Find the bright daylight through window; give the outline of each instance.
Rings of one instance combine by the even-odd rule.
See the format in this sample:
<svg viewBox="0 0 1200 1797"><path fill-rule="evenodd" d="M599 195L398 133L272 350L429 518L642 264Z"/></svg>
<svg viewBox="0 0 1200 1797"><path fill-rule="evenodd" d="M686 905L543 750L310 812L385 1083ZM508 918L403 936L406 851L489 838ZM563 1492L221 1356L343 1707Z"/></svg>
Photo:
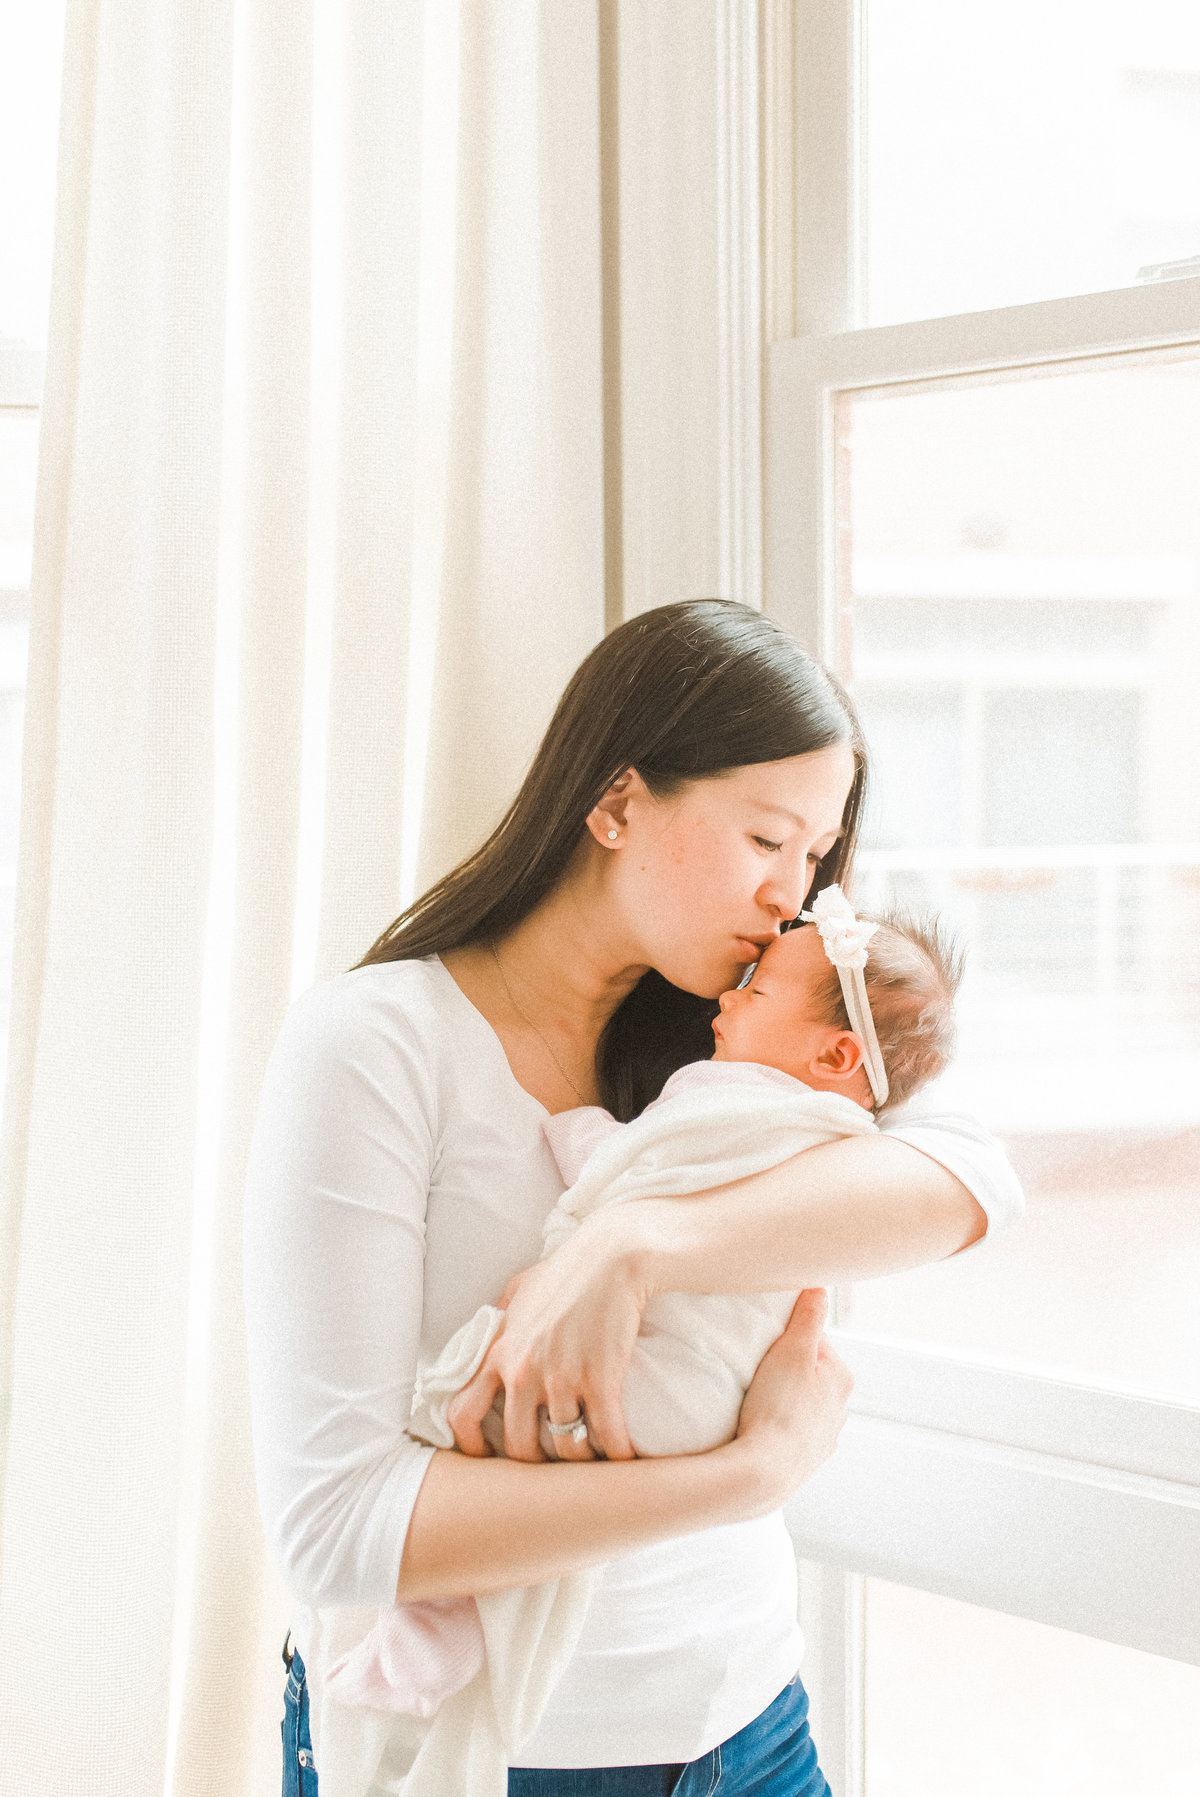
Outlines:
<svg viewBox="0 0 1200 1797"><path fill-rule="evenodd" d="M851 684L872 752L874 787L855 889L862 906L938 910L967 948L958 1055L944 1095L1002 1135L1028 1194L1024 1224L967 1256L839 1292L838 1316L858 1384L837 1457L794 1504L793 1529L807 1563L809 1666L822 1759L840 1797L1121 1797L1133 1790L1188 1797L1197 1789L1200 1646L1194 1599L1200 1524L1200 529L1200 9L1181 0L1026 0L990 9L942 0L803 0L796 63L800 134L796 317L813 325L772 350L768 388L767 606L812 636Z"/></svg>
<svg viewBox="0 0 1200 1797"><path fill-rule="evenodd" d="M1200 256L1200 10L1185 0L1011 0L1004 6L963 5L961 0L865 0L865 103L866 321L881 324L1124 286Z"/></svg>
<svg viewBox="0 0 1200 1797"><path fill-rule="evenodd" d="M1200 1401L1200 738L1194 695L1200 679L1200 362L1152 360L989 382L861 394L843 400L852 681L881 770L864 869L874 901L936 905L969 944L957 1077L967 1102L1005 1136L1028 1189L1027 1224L984 1256L859 1288L853 1320L864 1327L981 1349L1177 1399Z"/></svg>
<svg viewBox="0 0 1200 1797"><path fill-rule="evenodd" d="M866 1607L866 1787L869 1797L1029 1797L1108 1797L1108 1793L1152 1793L1154 1797L1194 1797L1196 1782L1195 1716L1200 1705L1200 1669L1103 1641L876 1580L868 1580ZM903 1680L894 1676L897 1663L907 1668Z"/></svg>
<svg viewBox="0 0 1200 1797"><path fill-rule="evenodd" d="M0 163L11 175L0 186L0 1103L7 1055L11 952L20 794L20 768L26 674L38 425L48 314L63 21L61 3L27 10L5 9L0 67Z"/></svg>

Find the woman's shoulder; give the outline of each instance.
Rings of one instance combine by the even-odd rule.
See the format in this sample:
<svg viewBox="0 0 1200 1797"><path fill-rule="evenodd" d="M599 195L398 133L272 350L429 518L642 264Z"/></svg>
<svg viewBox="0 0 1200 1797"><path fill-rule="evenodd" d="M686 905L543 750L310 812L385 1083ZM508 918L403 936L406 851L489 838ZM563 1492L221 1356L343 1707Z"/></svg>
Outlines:
<svg viewBox="0 0 1200 1797"><path fill-rule="evenodd" d="M448 974L435 957L419 960L392 961L356 968L319 982L295 999L287 1013L276 1047L276 1055L310 1057L322 1061L359 1056L373 1047L424 1059L433 1058L452 1027L453 1010L447 1003Z"/></svg>
<svg viewBox="0 0 1200 1797"><path fill-rule="evenodd" d="M436 955L423 958L388 961L359 966L317 982L293 1000L289 1016L339 1017L369 1014L375 1010L392 1008L418 1015L437 1010L447 975Z"/></svg>

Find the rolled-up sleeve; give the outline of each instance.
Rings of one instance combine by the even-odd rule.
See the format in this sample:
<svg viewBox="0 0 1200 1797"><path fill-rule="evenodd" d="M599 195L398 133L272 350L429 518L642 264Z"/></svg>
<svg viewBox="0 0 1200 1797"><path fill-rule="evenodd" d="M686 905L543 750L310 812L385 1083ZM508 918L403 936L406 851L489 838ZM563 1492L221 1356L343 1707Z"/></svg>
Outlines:
<svg viewBox="0 0 1200 1797"><path fill-rule="evenodd" d="M267 1540L296 1599L311 1606L393 1602L406 1530L432 1452L404 1433L411 1411L420 1341L426 1208L437 1148L436 1083L427 1057L400 1007L380 997L378 985L350 973L318 987L293 1005L269 1063L250 1152L244 1224L245 1299L256 1473Z"/></svg>
<svg viewBox="0 0 1200 1797"><path fill-rule="evenodd" d="M884 1113L879 1127L893 1138L907 1142L954 1174L980 1205L987 1217L987 1234L979 1240L983 1243L1018 1221L1025 1210L1022 1188L1000 1142L973 1116L953 1108L938 1105L936 1086L893 1113Z"/></svg>

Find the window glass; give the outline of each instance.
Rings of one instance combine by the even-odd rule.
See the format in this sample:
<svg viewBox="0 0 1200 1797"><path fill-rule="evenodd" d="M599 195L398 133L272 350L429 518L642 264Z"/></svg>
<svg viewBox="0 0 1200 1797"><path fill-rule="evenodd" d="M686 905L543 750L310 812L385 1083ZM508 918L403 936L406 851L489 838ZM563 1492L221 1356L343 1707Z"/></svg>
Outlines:
<svg viewBox="0 0 1200 1797"><path fill-rule="evenodd" d="M868 1579L866 1599L866 1797L1043 1797L1125 1797L1132 1792L1154 1792L1156 1797L1195 1797L1197 1763L1194 1720L1200 1712L1200 1668L899 1586Z"/></svg>
<svg viewBox="0 0 1200 1797"><path fill-rule="evenodd" d="M857 890L861 906L937 909L965 944L968 970L958 1005L960 1049L946 1089L1003 1135L1030 1198L1026 1224L976 1254L855 1288L847 1320L868 1329L982 1352L1164 1396L1200 1400L1200 896L1200 363L1176 357L845 396L841 404L842 524L848 534L848 678L860 707L876 773Z"/></svg>
<svg viewBox="0 0 1200 1797"><path fill-rule="evenodd" d="M1200 256L1200 8L1174 0L1013 0L1001 8L962 4L960 0L865 0L866 250L868 323L879 324L1130 285L1141 270Z"/></svg>

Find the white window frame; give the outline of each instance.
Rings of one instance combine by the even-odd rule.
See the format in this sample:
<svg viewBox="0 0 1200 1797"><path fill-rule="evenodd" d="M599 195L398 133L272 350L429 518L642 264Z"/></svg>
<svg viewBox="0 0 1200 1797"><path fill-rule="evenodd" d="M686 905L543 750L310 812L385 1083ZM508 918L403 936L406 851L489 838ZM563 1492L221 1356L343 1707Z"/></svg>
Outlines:
<svg viewBox="0 0 1200 1797"><path fill-rule="evenodd" d="M909 1345L847 1328L834 1334L858 1381L838 1455L788 1506L788 1520L802 1561L801 1600L823 1765L839 1797L864 1797L863 1577L874 1576L1200 1665L1200 1409L1032 1371L986 1356ZM799 0L764 11L764 68L794 53L793 114L776 144L764 143L764 217L787 216L781 184L793 180L795 262L765 270L777 317L792 318L801 334L774 343L767 352L764 404L764 608L825 659L837 660L836 422L839 398L857 391L1178 350L1200 351L1200 278L874 328L858 326L862 233L859 211L861 51L858 0Z"/></svg>

